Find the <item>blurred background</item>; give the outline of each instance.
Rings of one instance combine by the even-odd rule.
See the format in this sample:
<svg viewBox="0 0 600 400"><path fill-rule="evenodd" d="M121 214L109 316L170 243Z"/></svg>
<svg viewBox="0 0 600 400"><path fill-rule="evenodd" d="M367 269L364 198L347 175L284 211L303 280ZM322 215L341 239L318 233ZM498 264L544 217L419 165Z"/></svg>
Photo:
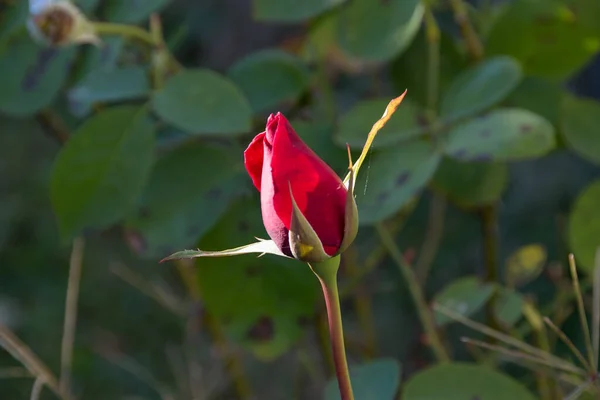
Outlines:
<svg viewBox="0 0 600 400"><path fill-rule="evenodd" d="M586 336L579 320L568 267L568 253L575 253L585 303L591 319L594 262L600 236L600 8L599 0L142 0L76 0L81 17L43 14L55 1L38 1L34 12L26 0L0 0L0 345L0 400L36 399L35 376L52 376L71 389L73 399L197 399L337 399L325 311L318 282L306 265L265 255L158 263L174 251L199 247L210 251L236 247L264 237L258 196L243 168L242 150L264 127L268 114L283 111L301 137L342 176L347 170L346 142L357 158L370 129L390 100L408 89L405 100L378 137L362 169L356 191L362 227L355 243L344 255L339 277L347 349L357 399L453 400L562 399L587 380L590 374L562 376L556 370L461 342L463 336L487 341L484 335L432 309L434 302L576 365L576 357L539 318L548 315L587 357ZM92 24L102 44L81 43L80 25ZM47 384L38 399L60 399ZM424 319L433 327L424 332Z"/></svg>

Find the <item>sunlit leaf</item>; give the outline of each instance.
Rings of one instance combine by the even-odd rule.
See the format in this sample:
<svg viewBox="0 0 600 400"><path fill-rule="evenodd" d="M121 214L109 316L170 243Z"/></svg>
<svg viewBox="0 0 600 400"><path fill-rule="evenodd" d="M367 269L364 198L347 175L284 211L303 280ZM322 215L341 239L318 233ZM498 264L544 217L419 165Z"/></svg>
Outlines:
<svg viewBox="0 0 600 400"><path fill-rule="evenodd" d="M154 94L152 103L154 110L160 118L180 129L192 134L205 135L225 135L229 136L242 134L250 131L252 111L248 101L239 88L226 78L210 70L204 69L189 69L181 72L167 80L166 85Z"/></svg>
<svg viewBox="0 0 600 400"><path fill-rule="evenodd" d="M526 110L504 108L506 109L497 109L479 117L456 126L449 131L445 150L446 154L455 159L462 161L477 161L482 162L520 160L542 156L551 150L555 145L554 129L550 123L540 116Z"/></svg>
<svg viewBox="0 0 600 400"><path fill-rule="evenodd" d="M547 256L545 248L538 244L529 244L518 249L509 256L506 262L506 267L505 271L507 283L512 286L518 286L523 285L537 278L541 273L545 264Z"/></svg>
<svg viewBox="0 0 600 400"><path fill-rule="evenodd" d="M270 49L253 53L237 62L229 69L228 74L232 81L239 86L248 99L254 111L258 112L270 110L282 103L294 101L308 88L308 71L302 62L291 54L278 50Z"/></svg>
<svg viewBox="0 0 600 400"><path fill-rule="evenodd" d="M454 120L474 115L498 103L517 87L522 77L522 72L519 63L511 57L500 56L488 59L476 66L461 72L452 82L445 91L441 101L440 112L443 118L447 120Z"/></svg>
<svg viewBox="0 0 600 400"><path fill-rule="evenodd" d="M421 24L424 10L423 4L418 0L392 0L386 1L354 0L340 10L337 23L338 35L338 40L342 49L351 56L370 61L381 62L387 61L405 50L414 38Z"/></svg>

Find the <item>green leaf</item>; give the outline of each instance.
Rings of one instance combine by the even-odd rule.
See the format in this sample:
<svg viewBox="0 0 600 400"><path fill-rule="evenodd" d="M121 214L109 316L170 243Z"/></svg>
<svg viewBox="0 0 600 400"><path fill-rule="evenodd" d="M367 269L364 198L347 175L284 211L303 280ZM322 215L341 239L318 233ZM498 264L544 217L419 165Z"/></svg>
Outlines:
<svg viewBox="0 0 600 400"><path fill-rule="evenodd" d="M491 55L496 54L503 54L512 56L521 61L526 74L557 79L563 79L571 75L586 64L600 48L600 37L579 21L577 16L566 6L565 0L515 0L508 4L503 13L498 19L488 35L486 46L486 52Z"/></svg>
<svg viewBox="0 0 600 400"><path fill-rule="evenodd" d="M511 161L539 157L549 152L555 145L554 129L550 123L542 117L526 110L505 108L495 110L474 119L458 125L451 129L447 137L447 142L444 151L451 157L461 161Z"/></svg>
<svg viewBox="0 0 600 400"><path fill-rule="evenodd" d="M569 221L568 233L569 243L577 261L578 268L584 271L589 272L593 271L595 263L595 255L597 250L600 245L600 206L600 181L595 181L583 190L583 191L576 200L571 210Z"/></svg>
<svg viewBox="0 0 600 400"><path fill-rule="evenodd" d="M281 50L270 49L253 53L237 62L229 70L228 75L234 83L238 85L248 99L255 113L269 110L284 102L294 102L308 88L308 72L301 60L294 56Z"/></svg>
<svg viewBox="0 0 600 400"><path fill-rule="evenodd" d="M350 377L355 398L362 400L393 400L400 384L400 378L401 368L399 363L393 359L381 358L369 362L365 364L354 366L350 366ZM340 400L340 396L337 379L334 377L328 381L324 391L324 400Z"/></svg>
<svg viewBox="0 0 600 400"><path fill-rule="evenodd" d="M494 301L494 311L498 321L508 328L513 327L521 318L523 314L522 309L525 301L522 295L513 290L502 288L501 287L498 298Z"/></svg>
<svg viewBox="0 0 600 400"><path fill-rule="evenodd" d="M480 282L479 278L472 276L457 279L448 285L434 297L434 302L465 317L470 317L480 310L490 298L495 290L492 284ZM435 320L437 325L441 326L453 321L452 319L441 313L435 313Z"/></svg>
<svg viewBox="0 0 600 400"><path fill-rule="evenodd" d="M458 75L445 91L441 101L440 112L444 120L454 120L474 115L489 108L503 100L510 92L516 88L522 77L522 72L519 63L511 57L499 56L488 59L476 66L466 70Z"/></svg>
<svg viewBox="0 0 600 400"><path fill-rule="evenodd" d="M562 133L569 148L570 148L585 159L596 164L600 164L600 140L598 140L598 129L600 126L600 102L592 99L582 99L566 95L561 105L561 121Z"/></svg>
<svg viewBox="0 0 600 400"><path fill-rule="evenodd" d="M504 104L511 108L522 108L533 112L545 118L555 126L557 125L560 112L560 106L564 91L562 87L545 79L536 77L525 77L518 86L507 98Z"/></svg>
<svg viewBox="0 0 600 400"><path fill-rule="evenodd" d="M121 106L102 111L86 121L63 147L56 160L52 173L50 187L51 200L58 219L61 236L66 239L81 232L84 228L100 228L108 226L123 217L134 204L144 187L152 165L154 149L154 129L148 118L145 107Z"/></svg>
<svg viewBox="0 0 600 400"><path fill-rule="evenodd" d="M225 135L230 136L242 134L250 131L252 112L250 105L238 87L227 79L212 71L205 69L189 69L178 73L167 81L164 87L153 95L153 107L158 116L170 124L191 134L206 135Z"/></svg>
<svg viewBox="0 0 600 400"><path fill-rule="evenodd" d="M127 218L126 224L129 242L137 252L147 258L162 258L182 248L193 246L202 235L212 228L227 210L232 201L242 193L247 187L248 178L243 173L243 167L235 149L208 146L201 143L183 145L161 157L155 165L149 182L140 202L138 210ZM209 250L221 250L217 248Z"/></svg>
<svg viewBox="0 0 600 400"><path fill-rule="evenodd" d="M356 104L341 117L335 136L335 141L339 144L344 146L348 144L355 149L363 149L367 136L373 125L381 116L389 102L388 98L364 100ZM403 100L402 104L384 127L379 132L372 146L375 149L397 144L425 133L426 127L424 112L408 100Z"/></svg>
<svg viewBox="0 0 600 400"><path fill-rule="evenodd" d="M8 46L0 50L0 99L0 112L19 117L29 116L47 106L55 99L66 80L69 72L69 67L75 55L75 48L61 49L45 48L33 42L27 34L23 34L12 40Z"/></svg>
<svg viewBox="0 0 600 400"><path fill-rule="evenodd" d="M210 313L221 320L230 336L236 341L249 349L259 358L269 360L276 358L286 352L302 335L305 325L314 313L314 308L319 298L319 288L318 281L306 265L295 260L269 256L259 257L247 255L238 257L218 258L205 258L197 259L197 275L204 303ZM215 249L231 247L254 241L254 236L265 236L258 195L250 199L244 199L235 203L225 216L203 239L199 244L200 248Z"/></svg>
<svg viewBox="0 0 600 400"><path fill-rule="evenodd" d="M381 221L398 211L423 189L434 173L442 157L431 144L421 141L413 141L394 148L383 150L373 155L369 163L370 167L368 171L360 175L356 187L360 225L366 225Z"/></svg>
<svg viewBox="0 0 600 400"><path fill-rule="evenodd" d="M337 27L338 27L338 40L341 48L351 56L367 61L384 62L389 60L398 55L408 47L419 30L424 12L424 5L418 0L393 0L383 1L361 0L354 0L339 11Z"/></svg>
<svg viewBox="0 0 600 400"><path fill-rule="evenodd" d="M542 272L547 260L547 253L544 247L538 244L530 244L519 248L507 258L505 270L505 277L508 286L512 287L525 285L538 277Z"/></svg>
<svg viewBox="0 0 600 400"><path fill-rule="evenodd" d="M2 17L0 21L0 46L4 45L4 41L8 39L15 33L22 29L29 15L29 1L18 1L5 4L7 3L2 4Z"/></svg>
<svg viewBox="0 0 600 400"><path fill-rule="evenodd" d="M439 364L421 371L412 376L408 382L403 386L403 400L471 400L475 399L486 400L535 400L534 396L520 383L507 375L503 374L483 365L459 362Z"/></svg>
<svg viewBox="0 0 600 400"><path fill-rule="evenodd" d="M440 190L452 201L464 207L477 207L494 203L499 200L508 183L508 169L505 164L495 163L472 163L460 162L447 157L444 157L432 181L433 186Z"/></svg>
<svg viewBox="0 0 600 400"><path fill-rule="evenodd" d="M93 70L81 81L68 92L69 101L78 105L91 107L94 103L101 102L116 102L137 99L149 95L150 91L150 84L147 75L147 71L141 67L134 66L107 70L103 69Z"/></svg>
<svg viewBox="0 0 600 400"><path fill-rule="evenodd" d="M305 0L301 1L293 0L253 0L253 17L258 21L282 22L286 23L299 22L316 16L324 12L341 4L347 0Z"/></svg>
<svg viewBox="0 0 600 400"><path fill-rule="evenodd" d="M145 0L141 1L137 0L108 0L104 6L104 18L112 22L127 24L137 24L147 19L152 13L161 11L165 6L169 4L170 0Z"/></svg>
<svg viewBox="0 0 600 400"><path fill-rule="evenodd" d="M600 36L600 2L593 0L567 0L569 9L576 15L578 23L591 32L595 33L596 36Z"/></svg>

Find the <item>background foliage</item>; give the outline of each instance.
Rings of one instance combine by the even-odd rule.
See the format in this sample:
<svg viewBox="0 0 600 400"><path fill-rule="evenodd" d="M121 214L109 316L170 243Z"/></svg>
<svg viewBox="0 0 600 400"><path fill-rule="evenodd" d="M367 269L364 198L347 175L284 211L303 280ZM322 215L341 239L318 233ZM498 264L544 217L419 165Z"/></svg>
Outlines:
<svg viewBox="0 0 600 400"><path fill-rule="evenodd" d="M29 7L26 0L0 0L0 326L14 332L53 371L60 371L65 301L69 271L84 256L72 370L72 392L78 399L336 399L324 315L317 280L301 263L249 256L164 265L157 260L183 248L224 249L265 236L257 196L242 166L242 151L273 111L283 111L304 140L342 176L347 166L345 143L357 152L389 100L408 88L408 96L376 140L356 189L362 229L356 242L343 259L341 282L348 354L357 399L559 399L581 382L566 382L547 369L529 369L459 340L463 336L484 338L428 306L434 302L570 361L574 355L539 319L546 314L585 353L585 334L580 326L566 265L568 251L576 255L586 305L591 305L591 281L600 234L600 83L597 56L600 46L600 3L596 0L477 0L252 0L81 0L76 2L91 20L123 24L127 28L102 36L103 46L46 47L32 41L25 27ZM0 353L0 398L29 399L33 380L8 353ZM443 343L436 350L430 331L422 332L423 311ZM151 30L145 35L131 35L131 25ZM406 269L414 271L414 280L407 281Z"/></svg>

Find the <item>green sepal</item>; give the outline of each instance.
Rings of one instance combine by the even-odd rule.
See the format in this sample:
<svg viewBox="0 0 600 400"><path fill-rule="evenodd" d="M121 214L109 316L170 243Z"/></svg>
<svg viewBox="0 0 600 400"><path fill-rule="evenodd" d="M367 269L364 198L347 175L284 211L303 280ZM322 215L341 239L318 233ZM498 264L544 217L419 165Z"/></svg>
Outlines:
<svg viewBox="0 0 600 400"><path fill-rule="evenodd" d="M322 242L310 224L299 209L295 201L290 185L290 193L292 204L292 213L289 233L288 235L290 248L292 253L296 259L306 262L320 262L332 258L324 250Z"/></svg>
<svg viewBox="0 0 600 400"><path fill-rule="evenodd" d="M354 196L354 191L355 177L353 169L350 168L347 190L345 209L344 226L344 235L338 254L343 253L353 242L357 236L359 224L359 219L357 207Z"/></svg>
<svg viewBox="0 0 600 400"><path fill-rule="evenodd" d="M223 257L240 255L254 253L258 253L260 257L265 254L271 254L283 257L290 258L282 252L272 240L265 240L257 238L260 242L257 242L231 249L219 251L187 250L177 252L161 260L161 263L166 261L182 259L190 259L204 257Z"/></svg>

